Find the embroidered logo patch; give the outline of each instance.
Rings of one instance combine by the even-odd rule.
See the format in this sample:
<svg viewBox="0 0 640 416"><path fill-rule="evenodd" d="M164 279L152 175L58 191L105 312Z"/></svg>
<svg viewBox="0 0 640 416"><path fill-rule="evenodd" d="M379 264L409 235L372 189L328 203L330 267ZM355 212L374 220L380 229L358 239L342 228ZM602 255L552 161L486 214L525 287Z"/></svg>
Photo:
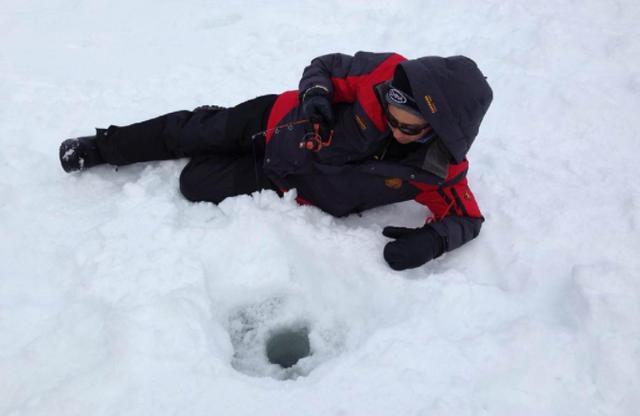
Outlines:
<svg viewBox="0 0 640 416"><path fill-rule="evenodd" d="M388 178L386 179L385 180L385 185L390 188L393 189L400 189L402 186L403 181L399 178Z"/></svg>
<svg viewBox="0 0 640 416"><path fill-rule="evenodd" d="M470 196L469 192L465 191L463 195L464 199L467 200L471 200L471 194Z"/></svg>
<svg viewBox="0 0 640 416"><path fill-rule="evenodd" d="M405 104L407 101L407 99L403 92L394 88L391 88L387 93L387 97L392 103L401 104Z"/></svg>
<svg viewBox="0 0 640 416"><path fill-rule="evenodd" d="M431 96L429 95L425 95L425 99L426 103L430 110L432 114L436 113L437 112L437 108Z"/></svg>

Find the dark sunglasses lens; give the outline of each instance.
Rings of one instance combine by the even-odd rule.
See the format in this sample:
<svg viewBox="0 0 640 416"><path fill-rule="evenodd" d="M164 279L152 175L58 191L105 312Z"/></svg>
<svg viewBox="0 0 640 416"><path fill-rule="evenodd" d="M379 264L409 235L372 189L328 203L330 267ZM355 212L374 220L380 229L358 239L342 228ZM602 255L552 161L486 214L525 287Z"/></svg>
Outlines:
<svg viewBox="0 0 640 416"><path fill-rule="evenodd" d="M400 131L408 135L415 135L421 132L424 128L422 127L414 127L404 126L400 126L398 127Z"/></svg>
<svg viewBox="0 0 640 416"><path fill-rule="evenodd" d="M387 109L386 114L388 122L393 128L397 128L403 133L409 135L415 135L419 133L424 130L425 126L411 126L400 123Z"/></svg>

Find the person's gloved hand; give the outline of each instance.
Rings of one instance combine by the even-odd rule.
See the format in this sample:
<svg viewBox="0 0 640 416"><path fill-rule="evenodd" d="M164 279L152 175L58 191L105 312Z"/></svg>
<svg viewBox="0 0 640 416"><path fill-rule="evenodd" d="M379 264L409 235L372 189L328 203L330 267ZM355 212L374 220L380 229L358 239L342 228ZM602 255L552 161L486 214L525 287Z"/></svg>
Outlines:
<svg viewBox="0 0 640 416"><path fill-rule="evenodd" d="M317 85L307 89L303 94L301 99L303 111L312 123L320 123L332 128L334 123L334 118L332 106L328 89L321 85Z"/></svg>
<svg viewBox="0 0 640 416"><path fill-rule="evenodd" d="M431 260L440 256L445 251L445 245L442 237L432 228L428 224L423 227L415 229L411 228L388 226L383 229L383 235L396 240L386 244L384 251L384 258L392 269L397 270L403 270L409 268L416 268Z"/></svg>

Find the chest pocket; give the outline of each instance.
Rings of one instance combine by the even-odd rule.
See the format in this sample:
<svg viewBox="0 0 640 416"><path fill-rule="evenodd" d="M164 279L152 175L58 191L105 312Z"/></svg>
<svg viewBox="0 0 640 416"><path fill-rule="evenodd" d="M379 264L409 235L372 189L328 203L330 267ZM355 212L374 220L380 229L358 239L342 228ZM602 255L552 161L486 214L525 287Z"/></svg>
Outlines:
<svg viewBox="0 0 640 416"><path fill-rule="evenodd" d="M336 124L334 127L334 134L330 145L315 153L314 160L323 164L336 165L340 165L363 160L371 157L379 151L385 139L385 135L378 131L361 108L358 103L353 104L338 104L334 105L334 109L336 118Z"/></svg>

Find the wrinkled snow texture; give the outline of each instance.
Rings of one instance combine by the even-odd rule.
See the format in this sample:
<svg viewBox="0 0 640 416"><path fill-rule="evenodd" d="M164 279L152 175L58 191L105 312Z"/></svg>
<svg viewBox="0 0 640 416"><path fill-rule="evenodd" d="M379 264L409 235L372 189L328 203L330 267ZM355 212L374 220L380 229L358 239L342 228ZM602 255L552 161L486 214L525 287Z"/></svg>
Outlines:
<svg viewBox="0 0 640 416"><path fill-rule="evenodd" d="M583 415L634 415L640 406L640 189L636 175L640 81L640 3L633 1L548 2L544 1L341 1L251 2L82 0L4 1L0 26L0 415ZM469 180L487 220L477 240L418 269L395 273L383 261L383 225L420 226L426 209L410 201L337 220L313 207L298 207L294 190L281 198L271 191L228 199L218 205L187 202L178 191L178 176L186 160L138 164L118 169L104 165L79 174L64 174L58 162L58 145L63 139L92 133L94 127L127 124L172 111L208 104L231 105L256 96L296 88L302 70L314 56L332 52L354 53L358 50L397 51L408 57L464 54L476 60L494 89L495 98L471 152ZM267 363L264 350L267 337L279 329L308 327L312 354L287 371Z"/></svg>

